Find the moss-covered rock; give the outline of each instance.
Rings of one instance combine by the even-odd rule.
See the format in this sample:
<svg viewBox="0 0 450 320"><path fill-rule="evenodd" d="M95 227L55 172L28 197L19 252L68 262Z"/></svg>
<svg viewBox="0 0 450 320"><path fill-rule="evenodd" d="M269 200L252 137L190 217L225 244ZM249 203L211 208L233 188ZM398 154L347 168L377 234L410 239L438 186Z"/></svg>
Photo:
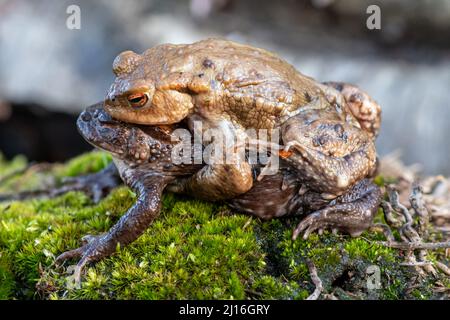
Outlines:
<svg viewBox="0 0 450 320"><path fill-rule="evenodd" d="M116 189L100 203L94 204L84 193L72 192L53 199L37 199L0 203L0 299L249 299L305 299L314 289L306 264L307 258L316 265L326 293L342 299L378 299L433 298L432 284L439 280L449 286L449 281L442 277L435 279L424 277L413 291L407 291L408 284L416 277L409 268L400 265L403 260L401 252L381 246L375 242L383 239L381 235L367 232L357 238L326 233L320 236L314 234L307 240L291 241L292 230L300 218L279 219L267 222L231 211L226 205L203 202L166 193L161 217L134 243L124 248L117 248L116 254L87 268L80 288L73 288L69 265L57 268L53 263L56 255L79 246L81 237L86 234L98 234L108 230L135 200L135 195L125 186ZM110 157L102 152L92 152L76 158L63 165L56 165L44 170L28 170L23 173L20 169L26 166L26 160L20 157L8 162L0 158L0 192L9 192L58 183L62 177L98 171L110 161ZM372 290L367 284L373 277L369 273L380 271L380 285Z"/></svg>

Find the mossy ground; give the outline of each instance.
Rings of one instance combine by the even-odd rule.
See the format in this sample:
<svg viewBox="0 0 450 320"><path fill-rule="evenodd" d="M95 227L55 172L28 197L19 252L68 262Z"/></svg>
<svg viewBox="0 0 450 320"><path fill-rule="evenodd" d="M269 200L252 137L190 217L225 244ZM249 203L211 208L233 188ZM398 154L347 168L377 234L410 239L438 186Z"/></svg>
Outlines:
<svg viewBox="0 0 450 320"><path fill-rule="evenodd" d="M313 235L307 240L291 241L292 230L300 218L279 219L267 222L231 211L226 205L203 202L166 193L161 216L137 241L125 248L118 248L116 254L87 268L80 288L72 288L67 264L59 268L52 265L56 255L79 246L81 237L86 234L98 234L108 230L135 200L135 196L127 187L119 187L98 204L93 204L87 196L79 192L72 192L53 199L36 199L18 202L0 203L0 299L273 299L305 299L314 289L305 261L309 259L315 263L327 293L332 293L340 299L379 299L432 298L435 279L424 278L412 292L407 291L408 284L414 276L409 268L399 265L404 260L399 251L383 247L374 242L383 238L380 234L366 233L357 238L333 234ZM105 153L92 152L76 158L63 165L52 166L48 171L33 170L3 179L27 164L22 156L8 162L0 158L0 193L56 183L63 177L98 171L111 160ZM380 289L368 289L370 265L380 269Z"/></svg>

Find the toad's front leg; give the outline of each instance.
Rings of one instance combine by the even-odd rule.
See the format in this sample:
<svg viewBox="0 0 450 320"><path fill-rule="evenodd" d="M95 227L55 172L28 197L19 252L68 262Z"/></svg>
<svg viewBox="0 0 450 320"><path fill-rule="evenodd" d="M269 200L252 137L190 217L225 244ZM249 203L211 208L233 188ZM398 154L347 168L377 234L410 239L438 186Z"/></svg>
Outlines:
<svg viewBox="0 0 450 320"><path fill-rule="evenodd" d="M178 179L175 183L168 186L168 191L192 195L198 198L211 201L231 199L246 192L252 187L253 181L253 176L251 166L243 159L238 159L241 161L236 164L219 164L207 165L189 178Z"/></svg>
<svg viewBox="0 0 450 320"><path fill-rule="evenodd" d="M168 186L168 190L172 192L192 195L198 198L211 201L231 199L250 190L253 184L253 174L251 165L246 161L245 152L245 144L238 137L246 137L241 131L234 128L229 122L225 121L208 125L207 121L203 120L203 133L205 147L202 154L202 160L207 164L200 170L188 178L178 179L175 183Z"/></svg>
<svg viewBox="0 0 450 320"><path fill-rule="evenodd" d="M56 262L59 263L69 259L76 258L80 259L77 264L74 272L75 282L79 286L82 269L89 263L97 261L114 253L118 244L124 246L136 240L148 227L159 214L161 207L161 194L166 185L172 178L167 176L156 174L151 174L137 170L127 169L121 172L121 175L127 185L131 187L138 195L137 201L106 234L98 236L88 236L84 237L84 246L64 253L57 257Z"/></svg>
<svg viewBox="0 0 450 320"><path fill-rule="evenodd" d="M357 236L369 228L378 209L381 199L382 194L378 186L373 183L368 179L364 179L359 182L346 193L331 202L324 208L314 212L309 215L303 220L300 223L294 231L293 236L294 241L302 232L305 239L314 231L320 229L336 229L342 232L347 233L353 236Z"/></svg>

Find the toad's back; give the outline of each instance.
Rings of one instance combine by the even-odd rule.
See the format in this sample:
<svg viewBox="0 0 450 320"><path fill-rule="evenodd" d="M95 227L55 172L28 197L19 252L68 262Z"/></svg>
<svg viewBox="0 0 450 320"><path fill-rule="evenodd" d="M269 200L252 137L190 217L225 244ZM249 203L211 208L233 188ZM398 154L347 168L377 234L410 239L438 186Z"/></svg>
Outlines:
<svg viewBox="0 0 450 320"><path fill-rule="evenodd" d="M214 114L219 118L224 117L229 118L240 125L247 128L271 128L282 118L286 118L299 108L309 102L314 97L324 95L314 80L300 73L291 65L277 56L265 50L225 40L215 39L208 39L191 44L183 45L166 44L154 47L146 51L143 55L145 63L139 65L144 67L140 76L153 80L157 88L178 89L186 86L195 93L193 97L197 114L210 118Z"/></svg>

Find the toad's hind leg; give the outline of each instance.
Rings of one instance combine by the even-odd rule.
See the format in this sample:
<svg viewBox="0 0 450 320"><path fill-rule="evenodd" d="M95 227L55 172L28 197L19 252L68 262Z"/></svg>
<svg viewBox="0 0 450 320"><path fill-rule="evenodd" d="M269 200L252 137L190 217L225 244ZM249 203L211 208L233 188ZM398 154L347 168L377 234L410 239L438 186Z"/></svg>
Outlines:
<svg viewBox="0 0 450 320"><path fill-rule="evenodd" d="M368 179L364 179L357 184L345 194L332 201L327 207L314 212L301 221L294 231L293 236L294 241L302 232L305 239L314 231L320 229L336 229L342 232L347 233L353 236L358 236L370 227L374 217L377 212L381 199L381 191L375 184Z"/></svg>
<svg viewBox="0 0 450 320"><path fill-rule="evenodd" d="M63 178L62 185L44 189L25 191L8 194L0 194L0 201L26 200L25 199L46 197L53 198L72 191L82 191L87 193L96 204L113 189L122 183L117 169L113 163L111 163L103 170L95 173L79 176Z"/></svg>
<svg viewBox="0 0 450 320"><path fill-rule="evenodd" d="M327 112L314 110L290 118L281 126L281 132L283 143L287 148L279 154L288 164L297 170L304 181L313 189L328 195L327 198L332 198L344 194L349 188L362 179L366 178L373 172L376 165L376 152L374 142L366 132L348 123L342 123Z"/></svg>

